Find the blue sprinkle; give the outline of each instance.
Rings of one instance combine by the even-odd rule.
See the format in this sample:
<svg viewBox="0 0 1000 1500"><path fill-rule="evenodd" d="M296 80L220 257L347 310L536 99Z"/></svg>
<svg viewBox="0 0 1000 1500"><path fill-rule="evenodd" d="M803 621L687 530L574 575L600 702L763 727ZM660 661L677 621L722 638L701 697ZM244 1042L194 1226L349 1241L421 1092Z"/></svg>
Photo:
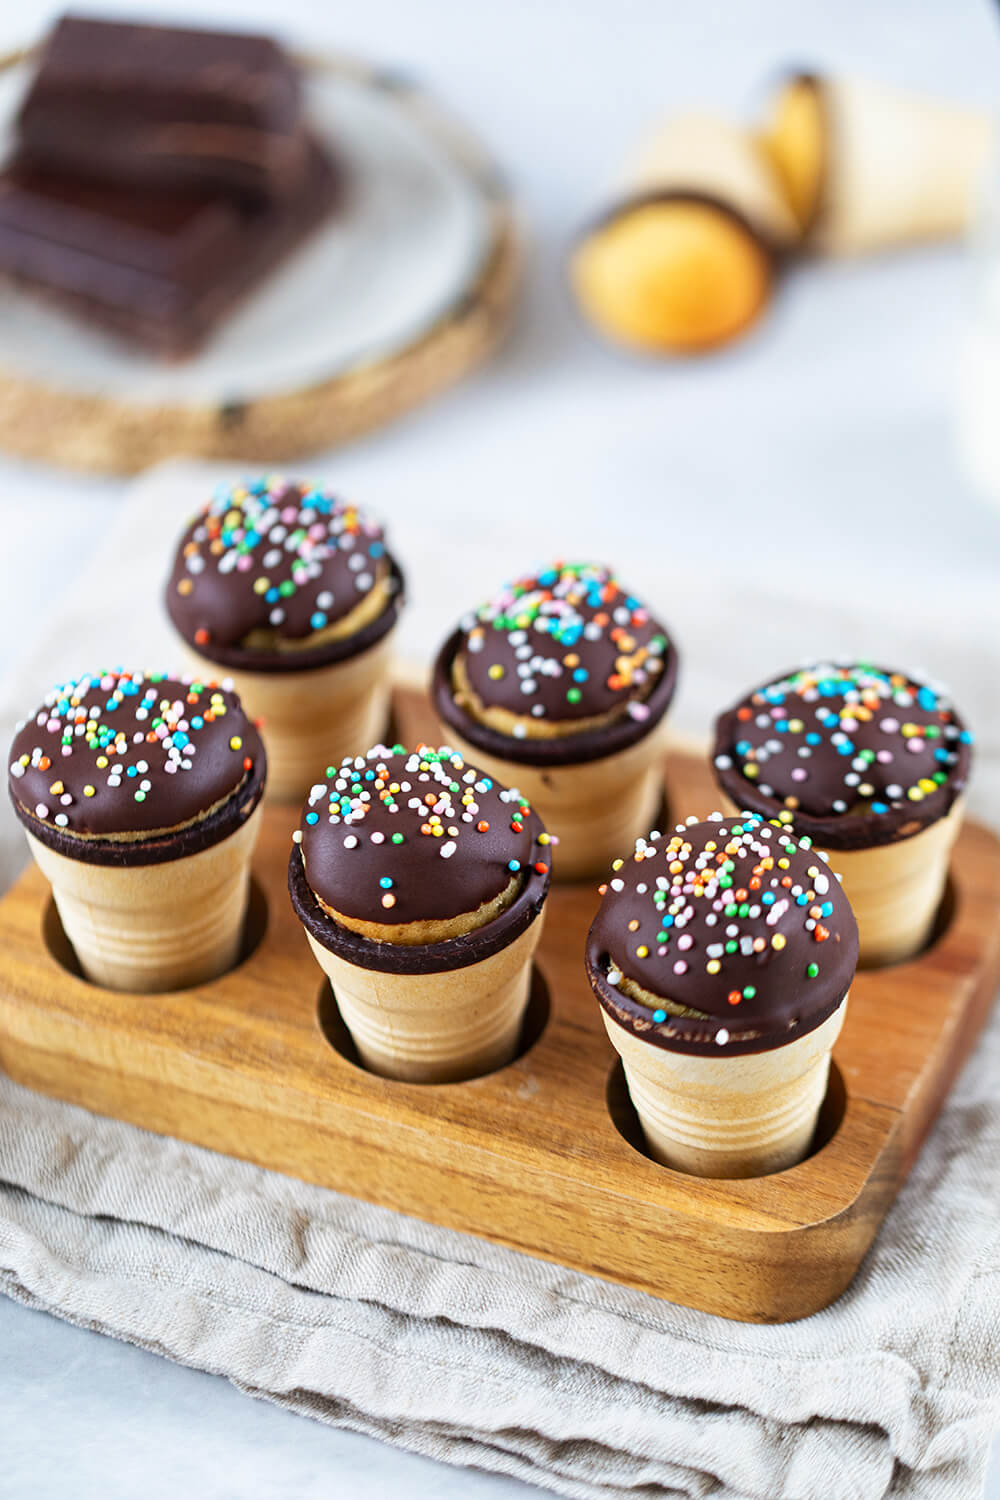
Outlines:
<svg viewBox="0 0 1000 1500"><path fill-rule="evenodd" d="M796 904L800 906L804 906L808 904L810 898L803 892L796 897Z"/></svg>
<svg viewBox="0 0 1000 1500"><path fill-rule="evenodd" d="M653 1021L658 1024L664 1022L666 1019L666 1011L659 1009L653 1012Z"/></svg>
<svg viewBox="0 0 1000 1500"><path fill-rule="evenodd" d="M127 776L135 778L138 774L137 768L134 766L129 766L126 772Z"/></svg>
<svg viewBox="0 0 1000 1500"><path fill-rule="evenodd" d="M973 744L973 735L967 730L963 730L959 737L962 744Z"/></svg>
<svg viewBox="0 0 1000 1500"><path fill-rule="evenodd" d="M482 778L482 784L485 790L491 790L493 786L492 780L488 778Z"/></svg>
<svg viewBox="0 0 1000 1500"><path fill-rule="evenodd" d="M204 720L200 715L196 715L190 721L193 729L198 730L204 727Z"/></svg>
<svg viewBox="0 0 1000 1500"><path fill-rule="evenodd" d="M823 741L821 735L814 731L808 733L805 737L807 745L814 746L819 744Z"/></svg>
<svg viewBox="0 0 1000 1500"><path fill-rule="evenodd" d="M934 750L934 756L937 761L944 763L950 762L951 757L951 753L946 749L941 747Z"/></svg>
<svg viewBox="0 0 1000 1500"><path fill-rule="evenodd" d="M762 903L766 905L773 904L776 898L773 892L765 892L761 898Z"/></svg>
<svg viewBox="0 0 1000 1500"><path fill-rule="evenodd" d="M822 904L821 909L821 914L825 917L830 917L833 913L833 903L828 901Z"/></svg>
<svg viewBox="0 0 1000 1500"><path fill-rule="evenodd" d="M387 890L392 888L393 882L391 878L387 876L380 877L379 883L381 888Z"/></svg>
<svg viewBox="0 0 1000 1500"><path fill-rule="evenodd" d="M933 710L937 705L937 695L929 688L925 686L920 689L917 696L919 705L927 711Z"/></svg>
<svg viewBox="0 0 1000 1500"><path fill-rule="evenodd" d="M574 670L573 675L573 680L577 682L583 682L587 680L589 675L586 669L581 667Z"/></svg>
<svg viewBox="0 0 1000 1500"><path fill-rule="evenodd" d="M307 824L313 825L318 822L319 816L316 812L312 811L306 814L306 820Z"/></svg>
<svg viewBox="0 0 1000 1500"><path fill-rule="evenodd" d="M365 773L365 777L363 778L367 781L375 780L375 772L369 768Z"/></svg>
<svg viewBox="0 0 1000 1500"><path fill-rule="evenodd" d="M517 860L513 859L508 862L508 869L513 873L517 873L521 868L521 863Z"/></svg>
<svg viewBox="0 0 1000 1500"><path fill-rule="evenodd" d="M276 603L280 597L279 590L275 587L270 587L265 594L265 598L268 603Z"/></svg>
<svg viewBox="0 0 1000 1500"><path fill-rule="evenodd" d="M889 812L889 805L880 801L873 801L871 805L872 810L878 814Z"/></svg>
<svg viewBox="0 0 1000 1500"><path fill-rule="evenodd" d="M323 611L316 611L311 615L310 622L312 629L319 630L326 626L328 617Z"/></svg>
<svg viewBox="0 0 1000 1500"><path fill-rule="evenodd" d="M775 728L780 732L787 732L789 729L790 722L786 717L775 721Z"/></svg>
<svg viewBox="0 0 1000 1500"><path fill-rule="evenodd" d="M385 552L385 547L383 543L379 541L375 541L370 544L369 549L369 555L373 558L379 558L383 556Z"/></svg>
<svg viewBox="0 0 1000 1500"><path fill-rule="evenodd" d="M852 756L855 752L855 747L849 741L837 745L837 752L842 756Z"/></svg>
<svg viewBox="0 0 1000 1500"><path fill-rule="evenodd" d="M661 924L663 928L670 928L674 923L674 916L668 913L661 917Z"/></svg>

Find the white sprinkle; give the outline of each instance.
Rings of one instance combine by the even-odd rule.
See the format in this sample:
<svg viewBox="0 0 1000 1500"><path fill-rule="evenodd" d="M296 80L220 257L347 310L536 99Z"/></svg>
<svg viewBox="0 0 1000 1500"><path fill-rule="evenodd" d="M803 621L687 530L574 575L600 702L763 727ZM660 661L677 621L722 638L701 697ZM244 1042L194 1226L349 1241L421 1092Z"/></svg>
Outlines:
<svg viewBox="0 0 1000 1500"><path fill-rule="evenodd" d="M357 847L359 842L358 838L353 835L349 835L344 840L343 847L346 849L352 849Z"/></svg>
<svg viewBox="0 0 1000 1500"><path fill-rule="evenodd" d="M618 877L610 881L610 888L616 892L621 892L624 888L624 881Z"/></svg>
<svg viewBox="0 0 1000 1500"><path fill-rule="evenodd" d="M449 858L455 853L457 846L454 841L450 840L440 847L440 856L443 858Z"/></svg>
<svg viewBox="0 0 1000 1500"><path fill-rule="evenodd" d="M716 1034L715 1040L718 1045L723 1046L727 1044L730 1038L730 1034L728 1030L722 1027Z"/></svg>
<svg viewBox="0 0 1000 1500"><path fill-rule="evenodd" d="M384 842L384 834L379 831L374 831L371 836L371 842L374 844L379 845Z"/></svg>
<svg viewBox="0 0 1000 1500"><path fill-rule="evenodd" d="M616 986L620 984L622 979L622 973L613 969L608 971L607 978L608 983L613 986Z"/></svg>

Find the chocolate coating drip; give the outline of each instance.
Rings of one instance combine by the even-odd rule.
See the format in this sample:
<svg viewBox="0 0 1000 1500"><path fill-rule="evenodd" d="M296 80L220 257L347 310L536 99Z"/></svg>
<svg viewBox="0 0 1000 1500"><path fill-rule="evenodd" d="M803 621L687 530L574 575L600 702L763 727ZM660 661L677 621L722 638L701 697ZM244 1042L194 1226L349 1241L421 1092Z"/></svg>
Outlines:
<svg viewBox="0 0 1000 1500"><path fill-rule="evenodd" d="M324 904L343 915L379 925L447 919L474 911L501 894L516 874L547 871L547 836L540 820L519 795L478 772L453 751L423 747L413 752L377 746L364 757L348 758L310 791L300 822L301 847L308 883Z"/></svg>
<svg viewBox="0 0 1000 1500"><path fill-rule="evenodd" d="M748 807L766 817L791 814L796 828L830 849L848 849L885 843L914 834L945 815L966 784L973 740L948 698L941 691L905 673L863 664L820 664L789 673L765 685L721 715L717 722L714 762L718 783L736 805Z"/></svg>
<svg viewBox="0 0 1000 1500"><path fill-rule="evenodd" d="M401 597L402 580L387 550L382 528L358 508L313 485L271 477L219 488L188 525L180 540L166 591L167 612L180 634L202 654L224 666L287 669L333 660L367 647L394 625ZM383 579L388 581L391 598L385 610L356 634L332 640L328 632L358 608ZM254 633L261 634L274 646L253 643Z"/></svg>
<svg viewBox="0 0 1000 1500"><path fill-rule="evenodd" d="M707 1055L767 1050L807 1033L826 1020L847 993L858 959L858 932L853 912L834 874L808 840L792 836L784 827L745 815L679 826L675 833L642 843L607 885L587 942L587 969L601 1003L615 1020L657 1046ZM632 982L669 1005L648 1005L622 988L622 980ZM670 1005L701 1013L696 1016L671 1014Z"/></svg>
<svg viewBox="0 0 1000 1500"><path fill-rule="evenodd" d="M113 672L90 675L54 689L15 735L9 757L8 788L21 821L46 843L94 862L151 862L143 857L144 836L180 829L206 817L248 786L256 788L255 803L262 788L266 762L260 737L232 691L163 675ZM101 859L100 840L116 841L114 859ZM213 819L214 842L232 830L223 820ZM136 858L121 857L134 850Z"/></svg>

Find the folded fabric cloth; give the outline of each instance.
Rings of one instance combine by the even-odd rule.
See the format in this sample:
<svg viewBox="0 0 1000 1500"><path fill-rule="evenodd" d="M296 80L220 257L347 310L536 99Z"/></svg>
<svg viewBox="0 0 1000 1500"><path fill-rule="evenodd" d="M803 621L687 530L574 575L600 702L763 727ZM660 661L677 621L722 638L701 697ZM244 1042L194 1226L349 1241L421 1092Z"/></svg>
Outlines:
<svg viewBox="0 0 1000 1500"><path fill-rule="evenodd" d="M42 1098L0 1076L0 1289L23 1302L228 1378L247 1393L446 1461L511 1473L571 1497L709 1497L720 1500L870 1500L889 1495L918 1500L967 1500L979 1493L991 1431L1000 1423L1000 1103L1000 1015L990 1025L852 1286L832 1308L796 1324L757 1328L704 1315ZM169 536L213 474L173 468L145 480L49 634L0 695L0 733L46 681L110 657L126 600L150 598L143 663L168 648L156 622L156 586ZM22 859L19 834L6 817L0 842L0 885Z"/></svg>

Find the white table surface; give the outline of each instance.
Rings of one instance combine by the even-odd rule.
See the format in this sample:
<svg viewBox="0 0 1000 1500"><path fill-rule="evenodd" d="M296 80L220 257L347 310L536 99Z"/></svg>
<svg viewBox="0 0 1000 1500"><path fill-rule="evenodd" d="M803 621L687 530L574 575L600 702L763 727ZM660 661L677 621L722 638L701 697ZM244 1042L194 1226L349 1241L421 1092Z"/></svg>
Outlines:
<svg viewBox="0 0 1000 1500"><path fill-rule="evenodd" d="M906 567L932 596L996 599L1000 565L1000 512L979 504L957 472L952 443L957 354L969 296L967 264L957 249L923 251L855 265L805 268L789 278L771 318L742 347L704 362L663 368L623 362L587 339L568 306L561 279L562 258L575 225L594 208L621 155L645 122L690 104L746 114L780 64L819 62L990 104L996 102L1000 32L989 0L882 0L877 8L861 0L733 0L699 7L680 0L517 0L486 7L461 0L368 0L360 7L314 6L307 0L161 0L156 13L271 28L279 12L291 38L367 55L419 76L481 131L509 172L533 232L529 284L513 341L494 366L434 407L334 457L308 465L389 515L413 503L446 545L450 528L494 529L503 552L522 534L530 560L532 517L570 518L582 536L615 529L623 505L687 557L734 551L752 530L772 537L782 563L813 552L816 515L836 515L839 551L876 590L881 571ZM0 1498L170 1497L299 1496L513 1497L529 1487L479 1474L454 1471L248 1400L222 1382L0 1300ZM0 460L0 675L11 667L120 504L123 485ZM0 49L38 33L56 6L0 6ZM101 10L136 14L137 0L101 0ZM821 564L816 576L835 602L840 584ZM1000 1449L986 1494L1000 1500ZM37 545L43 505L46 544Z"/></svg>

